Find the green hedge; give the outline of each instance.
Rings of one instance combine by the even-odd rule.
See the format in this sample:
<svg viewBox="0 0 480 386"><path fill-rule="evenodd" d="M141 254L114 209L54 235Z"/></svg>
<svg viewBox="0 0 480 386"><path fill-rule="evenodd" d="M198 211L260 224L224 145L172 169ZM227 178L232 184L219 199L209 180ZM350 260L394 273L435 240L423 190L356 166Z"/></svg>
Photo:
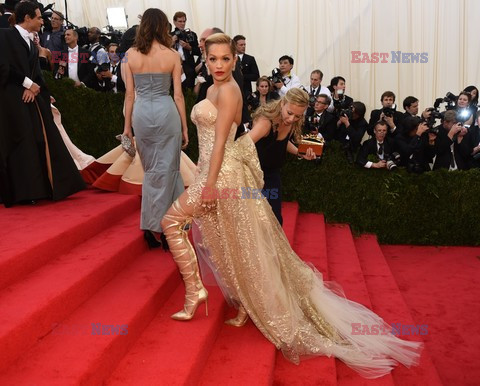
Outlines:
<svg viewBox="0 0 480 386"><path fill-rule="evenodd" d="M349 223L355 232L375 233L382 243L438 245L480 245L480 170L449 172L444 170L415 175L402 170L391 172L384 170L369 170L349 165L338 144L333 144L326 149L322 162L318 164L302 160L289 159L282 172L284 201L298 201L302 211L324 213L327 221ZM75 88L70 80L55 81L47 74L47 82L51 92L57 101L56 105L62 114L63 123L73 142L84 151L98 157L118 144L114 137L123 131L123 95L99 93L89 89ZM185 95L190 137L190 144L187 153L194 161L198 159L198 142L195 128L188 116L196 98L192 93ZM314 238L316 229L311 229Z"/></svg>

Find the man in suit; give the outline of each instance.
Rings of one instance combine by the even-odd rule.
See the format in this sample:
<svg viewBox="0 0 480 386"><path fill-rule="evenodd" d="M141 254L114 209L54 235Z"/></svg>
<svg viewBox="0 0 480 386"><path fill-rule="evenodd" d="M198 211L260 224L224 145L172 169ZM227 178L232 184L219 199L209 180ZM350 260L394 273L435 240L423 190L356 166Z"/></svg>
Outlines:
<svg viewBox="0 0 480 386"><path fill-rule="evenodd" d="M243 92L245 99L252 93L252 89L251 82L256 82L260 76L258 68L256 61L254 57L245 53L246 47L246 38L241 35L237 35L232 39L235 41L238 60L240 62L242 74L244 79L243 86Z"/></svg>
<svg viewBox="0 0 480 386"><path fill-rule="evenodd" d="M457 122L456 111L452 110L445 111L445 114L442 123L438 128L438 134L434 144L435 160L433 167L433 171L441 168L451 170L463 170L468 168L468 160L471 153L468 144L467 134L468 130L461 123Z"/></svg>
<svg viewBox="0 0 480 386"><path fill-rule="evenodd" d="M0 28L9 28L10 26L9 19L12 15L14 11L16 4L20 1L18 0L5 0L4 6L5 12L0 17Z"/></svg>
<svg viewBox="0 0 480 386"><path fill-rule="evenodd" d="M90 55L89 51L79 47L78 44L78 33L72 29L65 30L65 41L68 47L68 51L57 52L52 54L52 60L54 64L54 75L56 79L60 79L67 77L74 80L76 86L87 85L89 79L93 78L93 66L89 60Z"/></svg>
<svg viewBox="0 0 480 386"><path fill-rule="evenodd" d="M109 70L107 74L111 81L114 86L113 90L116 94L116 92L125 92L125 84L122 78L121 73L121 62L120 57L117 53L118 47L119 47L117 43L110 43L107 48L107 51L109 59Z"/></svg>
<svg viewBox="0 0 480 386"><path fill-rule="evenodd" d="M390 91L385 91L381 97L382 109L372 110L370 117L369 124L369 128L367 131L370 136L373 136L374 127L379 120L382 120L386 122L388 126L388 137L394 137L397 133L401 131L401 122L403 118L403 114L396 110L395 101L396 97L394 93Z"/></svg>
<svg viewBox="0 0 480 386"><path fill-rule="evenodd" d="M40 30L43 21L38 5L28 1L18 3L15 9L16 23L15 28L1 30L2 56L0 66L8 72L1 77L0 90L0 102L4 109L4 113L0 118L0 168L0 197L6 207L19 203L31 203L36 200L46 198L59 200L84 188L84 183L71 157L53 120L50 105L50 96L41 73L38 57L38 50L30 39L31 34Z"/></svg>
<svg viewBox="0 0 480 386"><path fill-rule="evenodd" d="M330 105L331 99L329 95L325 94L321 94L316 97L313 111L306 115L305 121L304 132L308 134L314 134L316 135L320 133L326 141L330 141L335 138L336 124L336 117L331 113L327 111L328 106Z"/></svg>
<svg viewBox="0 0 480 386"><path fill-rule="evenodd" d="M399 150L397 145L394 139L387 137L388 125L385 121L378 121L374 127L374 137L364 142L359 151L357 158L357 164L366 168L388 168L388 157ZM379 160L375 162L368 160L370 155Z"/></svg>
<svg viewBox="0 0 480 386"><path fill-rule="evenodd" d="M173 21L176 28L172 31L173 41L173 46L180 54L182 61L182 67L186 78L182 83L182 88L189 88L193 89L195 82L196 75L195 70L195 63L194 56L201 56L197 35L192 31L188 29L185 29L187 19L185 12L179 11L174 14Z"/></svg>

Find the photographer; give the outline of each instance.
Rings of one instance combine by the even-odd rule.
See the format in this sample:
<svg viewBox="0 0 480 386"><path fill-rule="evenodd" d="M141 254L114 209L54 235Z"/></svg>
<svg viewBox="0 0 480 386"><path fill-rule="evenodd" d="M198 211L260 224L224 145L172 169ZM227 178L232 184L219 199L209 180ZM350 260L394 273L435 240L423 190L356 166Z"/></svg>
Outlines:
<svg viewBox="0 0 480 386"><path fill-rule="evenodd" d="M327 109L331 102L330 96L326 94L320 94L315 99L314 107L312 112L307 112L305 119L304 132L306 134L313 134L317 135L320 133L326 141L330 141L334 139L336 127L336 118L333 114L328 112Z"/></svg>
<svg viewBox="0 0 480 386"><path fill-rule="evenodd" d="M356 162L361 166L367 168L375 168L393 170L399 162L399 149L396 141L392 138L387 137L388 125L385 121L378 121L374 126L374 137L364 142L359 151Z"/></svg>
<svg viewBox="0 0 480 386"><path fill-rule="evenodd" d="M332 103L327 110L334 113L339 119L341 110L350 108L354 100L349 96L345 94L346 86L346 80L341 76L337 76L332 78L330 84L328 88L330 90L332 98Z"/></svg>
<svg viewBox="0 0 480 386"><path fill-rule="evenodd" d="M201 56L197 35L192 31L185 28L187 18L185 12L179 11L174 14L173 21L176 28L171 32L173 44L173 48L179 52L182 60L182 67L186 78L182 83L182 87L193 89L195 82L196 75L195 70L195 63L194 56Z"/></svg>
<svg viewBox="0 0 480 386"><path fill-rule="evenodd" d="M316 97L321 94L326 94L331 98L330 90L326 87L321 85L323 78L323 74L320 70L316 69L311 72L310 79L310 85L308 89L305 90L309 93L310 101L310 105L307 109L307 115L312 114L313 110L313 106L315 102ZM329 108L332 107L333 109L333 98L331 101ZM313 99L313 104L312 102Z"/></svg>
<svg viewBox="0 0 480 386"><path fill-rule="evenodd" d="M405 111L403 114L403 119L405 119L409 117L416 117L418 116L419 106L419 101L416 97L412 96L409 96L403 100L403 109L404 107ZM427 108L422 112L421 117L422 119L427 120L428 120L431 114L432 110L431 108Z"/></svg>
<svg viewBox="0 0 480 386"><path fill-rule="evenodd" d="M251 93L247 96L246 101L247 107L250 114L254 112L258 107L264 105L272 100L276 100L280 98L278 94L272 90L273 85L266 75L261 77L256 80L256 92Z"/></svg>
<svg viewBox="0 0 480 386"><path fill-rule="evenodd" d="M399 147L401 156L401 165L407 167L408 172L420 173L431 170L430 165L435 154L434 145L438 130L437 128L429 127L428 122L416 116L410 116L405 119L402 124L403 130L395 138Z"/></svg>
<svg viewBox="0 0 480 386"><path fill-rule="evenodd" d="M471 103L472 95L468 92L462 91L459 95L457 99L457 105L456 109L457 115L457 121L468 127L474 122L475 114L477 109L472 108Z"/></svg>
<svg viewBox="0 0 480 386"><path fill-rule="evenodd" d="M367 131L370 136L374 136L374 127L379 120L382 120L386 122L388 126L388 136L391 137L395 136L399 130L396 129L401 127L401 123L403 116L400 112L396 111L395 98L396 100L395 94L390 91L385 91L381 97L382 109L377 109L372 111L370 117L369 123L369 127Z"/></svg>
<svg viewBox="0 0 480 386"><path fill-rule="evenodd" d="M280 96L284 96L287 92L289 90L296 87L298 88L302 87L301 81L298 76L291 71L293 67L294 63L294 59L288 55L284 55L279 58L279 67L280 75L278 78L276 77L272 80L277 91Z"/></svg>
<svg viewBox="0 0 480 386"><path fill-rule="evenodd" d="M469 156L468 141L463 141L468 131L462 124L457 121L457 114L453 109L445 112L442 123L438 128L438 134L434 145L436 158L433 166L433 170L444 168L450 170L462 170L467 169Z"/></svg>
<svg viewBox="0 0 480 386"><path fill-rule="evenodd" d="M366 112L366 107L364 103L357 101L353 102L350 114L343 113L337 122L337 127L338 139L343 145L347 158L350 163L353 163L354 156L360 146L361 141L368 127L368 124L364 117Z"/></svg>
<svg viewBox="0 0 480 386"><path fill-rule="evenodd" d="M61 52L66 50L66 44L64 40L64 31L63 24L65 19L63 13L56 11L52 11L52 14L50 18L51 30L46 30L42 33L40 41L41 46L50 50L54 55L54 52Z"/></svg>

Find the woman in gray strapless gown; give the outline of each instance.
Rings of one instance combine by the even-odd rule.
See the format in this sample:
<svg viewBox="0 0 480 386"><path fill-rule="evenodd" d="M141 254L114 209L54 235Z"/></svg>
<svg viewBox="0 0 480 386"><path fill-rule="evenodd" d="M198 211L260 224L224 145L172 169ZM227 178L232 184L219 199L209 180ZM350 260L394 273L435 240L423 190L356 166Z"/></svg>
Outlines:
<svg viewBox="0 0 480 386"><path fill-rule="evenodd" d="M125 63L122 68L126 77L125 114L124 134L133 139L131 127L134 131L136 144L145 173L142 189L142 203L140 228L146 231L146 235L155 237L158 241L164 241L160 222L167 210L173 202L184 190L184 186L180 171L181 148L187 146L188 140L185 107L181 86L181 63L177 52L172 50L167 17L161 10L151 8L144 12L133 47L127 51ZM168 94L173 81L174 99ZM162 246L167 246L165 241Z"/></svg>

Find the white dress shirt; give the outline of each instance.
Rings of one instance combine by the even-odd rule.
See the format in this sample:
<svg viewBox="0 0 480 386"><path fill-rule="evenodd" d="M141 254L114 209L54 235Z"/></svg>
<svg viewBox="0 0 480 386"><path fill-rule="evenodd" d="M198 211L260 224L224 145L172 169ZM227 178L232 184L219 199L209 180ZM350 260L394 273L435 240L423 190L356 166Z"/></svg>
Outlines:
<svg viewBox="0 0 480 386"><path fill-rule="evenodd" d="M298 88L302 87L302 84L298 76L296 75L292 72L287 76L283 76L283 80L284 84L278 91L278 93L281 97L285 95L288 91L289 89L294 88Z"/></svg>
<svg viewBox="0 0 480 386"><path fill-rule="evenodd" d="M16 24L15 27L19 32L22 37L25 41L29 48L30 49L32 49L32 44L33 44L31 36L33 36L27 30L20 26L20 25ZM33 84L32 80L26 76L23 81L22 86L27 89L30 89Z"/></svg>
<svg viewBox="0 0 480 386"><path fill-rule="evenodd" d="M68 77L73 80L76 81L80 81L79 77L78 76L78 63L80 58L79 57L79 49L78 45L73 48L68 47Z"/></svg>

